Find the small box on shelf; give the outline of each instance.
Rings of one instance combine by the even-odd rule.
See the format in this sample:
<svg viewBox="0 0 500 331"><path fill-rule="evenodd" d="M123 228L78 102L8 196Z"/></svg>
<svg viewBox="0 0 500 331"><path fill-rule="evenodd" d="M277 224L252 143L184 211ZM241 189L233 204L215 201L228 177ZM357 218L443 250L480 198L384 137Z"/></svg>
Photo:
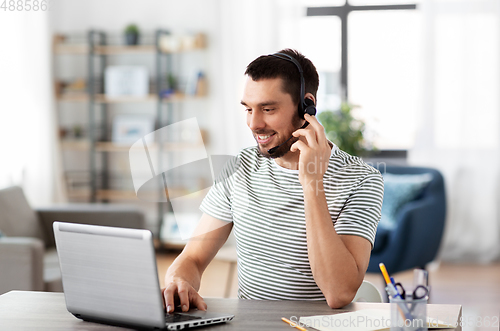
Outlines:
<svg viewBox="0 0 500 331"><path fill-rule="evenodd" d="M205 34L201 33L197 33L195 34L162 34L159 38L159 48L162 52L167 53L173 53L189 51L197 50L206 48L206 38Z"/></svg>

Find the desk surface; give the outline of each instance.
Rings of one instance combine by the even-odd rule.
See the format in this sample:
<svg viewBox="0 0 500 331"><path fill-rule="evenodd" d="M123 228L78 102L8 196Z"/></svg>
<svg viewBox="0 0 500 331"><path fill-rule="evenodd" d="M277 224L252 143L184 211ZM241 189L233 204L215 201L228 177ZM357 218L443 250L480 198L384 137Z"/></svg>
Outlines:
<svg viewBox="0 0 500 331"><path fill-rule="evenodd" d="M357 303L351 304L341 309L330 309L325 302L303 301L269 301L249 300L205 298L209 311L230 313L235 315L235 319L231 322L212 326L195 328L192 330L253 330L296 330L280 320L283 316L289 319L293 316L304 316L333 314L364 309L389 309L389 304L375 303ZM32 292L22 291L12 291L0 296L0 330L125 330L120 328L81 321L68 312L65 305L64 295L60 293ZM428 304L428 316L439 318L445 316L459 320L462 315L462 309L460 305L442 305ZM456 330L461 331L460 326Z"/></svg>

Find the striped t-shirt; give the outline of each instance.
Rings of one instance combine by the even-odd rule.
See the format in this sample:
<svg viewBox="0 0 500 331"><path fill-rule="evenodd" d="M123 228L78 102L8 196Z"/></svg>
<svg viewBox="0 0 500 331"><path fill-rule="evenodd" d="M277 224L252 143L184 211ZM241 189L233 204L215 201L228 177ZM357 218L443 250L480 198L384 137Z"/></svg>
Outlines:
<svg viewBox="0 0 500 331"><path fill-rule="evenodd" d="M244 149L224 167L199 208L205 213L217 219L232 222L237 244L237 259L239 285L238 296L244 299L291 300L325 300L324 296L314 280L308 257L303 190L298 178L298 170L284 169L273 160L261 156L256 147ZM337 234L345 235L356 235L367 239L373 246L377 224L380 219L383 196L383 178L378 171L361 160L342 151L333 145L328 168L323 179L328 208Z"/></svg>

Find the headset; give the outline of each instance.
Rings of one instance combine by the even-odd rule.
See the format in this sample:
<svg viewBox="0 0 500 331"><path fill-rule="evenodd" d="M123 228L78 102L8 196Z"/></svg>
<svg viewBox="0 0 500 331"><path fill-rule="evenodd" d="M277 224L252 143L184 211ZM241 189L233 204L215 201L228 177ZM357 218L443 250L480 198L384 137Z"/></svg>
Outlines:
<svg viewBox="0 0 500 331"><path fill-rule="evenodd" d="M305 82L303 74L303 70L300 64L296 59L289 55L284 53L275 53L269 55L271 56L285 60L293 63L297 68L299 72L300 76L300 96L298 109L299 115L303 120L305 112L313 117L316 113L316 108L313 100L309 99L310 98L305 98Z"/></svg>
<svg viewBox="0 0 500 331"><path fill-rule="evenodd" d="M316 108L313 100L305 97L305 82L303 74L303 70L300 64L296 59L289 55L284 53L275 53L268 55L285 60L291 62L296 66L299 72L300 76L300 96L298 108L298 113L300 118L304 119L304 114L308 114L312 116L316 115ZM275 153L277 149L290 140L293 136L293 135L281 144L272 148L268 150L268 153L271 154ZM307 120L301 128L302 129L306 128L308 124Z"/></svg>

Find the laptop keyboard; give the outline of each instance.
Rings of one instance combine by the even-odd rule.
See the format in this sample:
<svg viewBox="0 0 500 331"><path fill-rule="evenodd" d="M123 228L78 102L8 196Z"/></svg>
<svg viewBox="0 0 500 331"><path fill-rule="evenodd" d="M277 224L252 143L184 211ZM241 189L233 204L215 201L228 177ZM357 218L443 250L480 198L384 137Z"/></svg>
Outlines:
<svg viewBox="0 0 500 331"><path fill-rule="evenodd" d="M166 323L174 323L188 321L202 319L201 317L184 314L174 313L172 314L167 314L165 315L165 319Z"/></svg>

